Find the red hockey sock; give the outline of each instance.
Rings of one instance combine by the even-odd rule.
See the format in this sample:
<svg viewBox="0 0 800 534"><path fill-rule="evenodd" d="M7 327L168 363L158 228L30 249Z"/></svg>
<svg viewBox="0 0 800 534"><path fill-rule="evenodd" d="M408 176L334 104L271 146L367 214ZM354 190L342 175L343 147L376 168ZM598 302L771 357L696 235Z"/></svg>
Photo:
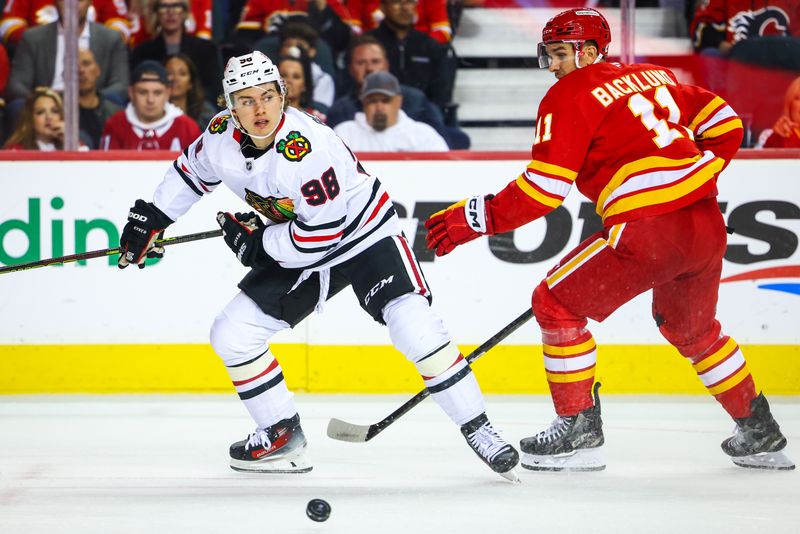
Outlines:
<svg viewBox="0 0 800 534"><path fill-rule="evenodd" d="M566 342L562 341L551 344L547 343L549 336L545 335L543 346L546 374L556 412L560 416L572 416L592 406L591 387L594 381L596 357L596 345L590 332L584 330L578 337Z"/></svg>
<svg viewBox="0 0 800 534"><path fill-rule="evenodd" d="M698 357L692 358L694 367L699 377L708 390L733 418L742 418L750 415L750 403L756 396L754 382L738 344L731 338L723 335Z"/></svg>

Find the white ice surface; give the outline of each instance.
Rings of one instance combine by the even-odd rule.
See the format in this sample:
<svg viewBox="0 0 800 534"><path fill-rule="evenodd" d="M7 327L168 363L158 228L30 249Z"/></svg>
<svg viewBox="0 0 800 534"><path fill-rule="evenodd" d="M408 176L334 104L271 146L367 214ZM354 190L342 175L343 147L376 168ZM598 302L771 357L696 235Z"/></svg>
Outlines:
<svg viewBox="0 0 800 534"><path fill-rule="evenodd" d="M573 474L520 471L522 485L509 484L480 463L456 429L429 399L367 444L333 442L324 435L328 419L333 416L362 425L378 421L410 396L296 396L315 469L304 475L254 475L232 472L227 465L227 447L251 430L250 420L235 396L0 396L0 533L368 533L373 534L416 533L690 533L787 533L800 531L800 476L797 471L769 472L736 468L718 447L733 425L717 404L705 397L603 397L607 468L604 472ZM545 427L554 415L548 398L539 396L489 396L489 416L512 443ZM771 398L773 411L789 440L788 453L800 459L800 399ZM307 501L322 497L333 506L330 520L315 524L304 515Z"/></svg>

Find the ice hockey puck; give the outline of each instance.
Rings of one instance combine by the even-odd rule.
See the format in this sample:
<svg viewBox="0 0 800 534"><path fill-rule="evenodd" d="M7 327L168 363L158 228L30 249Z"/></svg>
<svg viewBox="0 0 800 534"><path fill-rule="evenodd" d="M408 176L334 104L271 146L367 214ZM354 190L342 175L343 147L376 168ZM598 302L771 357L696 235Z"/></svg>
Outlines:
<svg viewBox="0 0 800 534"><path fill-rule="evenodd" d="M313 499L307 504L306 513L311 520L318 522L324 522L329 518L331 511L331 507L328 502L322 499Z"/></svg>

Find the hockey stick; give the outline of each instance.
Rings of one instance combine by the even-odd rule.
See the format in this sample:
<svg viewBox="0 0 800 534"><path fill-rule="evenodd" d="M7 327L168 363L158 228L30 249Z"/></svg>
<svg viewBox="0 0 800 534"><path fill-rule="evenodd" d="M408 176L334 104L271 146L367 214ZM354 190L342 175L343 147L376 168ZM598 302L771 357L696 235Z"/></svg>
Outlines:
<svg viewBox="0 0 800 534"><path fill-rule="evenodd" d="M10 273L38 268L53 265L58 265L83 260L120 254L120 247L105 249L85 252L77 254L47 259L23 264L0 267L0 274ZM166 238L153 242L157 246L169 246L199 240L222 236L222 229L215 230Z"/></svg>
<svg viewBox="0 0 800 534"><path fill-rule="evenodd" d="M401 406L379 422L369 425L357 425L335 418L330 419L327 429L327 434L330 438L342 441L355 442L366 442L370 440L429 396L429 392L427 388L421 391ZM468 355L466 359L468 363L472 363L498 344L531 318L533 314L531 308L527 310Z"/></svg>

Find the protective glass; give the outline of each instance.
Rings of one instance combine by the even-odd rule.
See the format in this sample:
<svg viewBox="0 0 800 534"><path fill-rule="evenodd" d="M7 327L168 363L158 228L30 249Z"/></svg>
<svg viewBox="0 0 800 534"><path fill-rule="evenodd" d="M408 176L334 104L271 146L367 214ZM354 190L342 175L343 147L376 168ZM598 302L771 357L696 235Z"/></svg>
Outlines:
<svg viewBox="0 0 800 534"><path fill-rule="evenodd" d="M549 68L550 64L550 59L546 52L546 46L544 42L540 42L537 46L537 54L539 67L544 69Z"/></svg>

